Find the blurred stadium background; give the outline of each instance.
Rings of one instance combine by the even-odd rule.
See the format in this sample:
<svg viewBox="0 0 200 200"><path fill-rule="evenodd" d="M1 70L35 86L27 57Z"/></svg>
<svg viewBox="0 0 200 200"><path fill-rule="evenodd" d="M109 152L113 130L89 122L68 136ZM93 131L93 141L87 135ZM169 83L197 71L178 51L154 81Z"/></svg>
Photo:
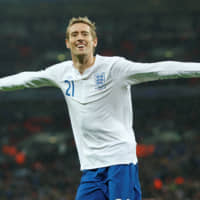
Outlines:
<svg viewBox="0 0 200 200"><path fill-rule="evenodd" d="M124 1L112 0L0 0L0 77L24 71L29 71L43 69L50 65L71 58L65 47L65 29L69 19L73 16L89 16L92 20L96 21L99 40L97 52L103 55L113 55L124 56L129 59L140 62L151 62L165 60L193 61L200 62L200 0L176 0L172 1L166 0L128 0ZM73 200L80 177L79 165L66 106L62 95L59 90L51 88L43 88L16 92L0 93L0 200ZM140 165L140 176L144 199L149 198L156 200L200 200L200 194L200 110L200 79L190 79L169 80L146 83L133 87L134 113L134 126L138 143L137 151Z"/></svg>

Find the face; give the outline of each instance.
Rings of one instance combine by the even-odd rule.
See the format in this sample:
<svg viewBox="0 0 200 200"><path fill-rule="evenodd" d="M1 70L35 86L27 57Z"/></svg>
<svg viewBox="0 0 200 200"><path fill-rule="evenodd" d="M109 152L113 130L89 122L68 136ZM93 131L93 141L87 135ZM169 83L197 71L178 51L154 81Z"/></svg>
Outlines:
<svg viewBox="0 0 200 200"><path fill-rule="evenodd" d="M93 55L94 49L97 45L97 38L93 38L91 33L90 26L86 24L82 23L75 23L77 24L73 24L69 29L69 38L70 39L66 40L66 45L68 49L70 49L72 55L76 56L81 55Z"/></svg>

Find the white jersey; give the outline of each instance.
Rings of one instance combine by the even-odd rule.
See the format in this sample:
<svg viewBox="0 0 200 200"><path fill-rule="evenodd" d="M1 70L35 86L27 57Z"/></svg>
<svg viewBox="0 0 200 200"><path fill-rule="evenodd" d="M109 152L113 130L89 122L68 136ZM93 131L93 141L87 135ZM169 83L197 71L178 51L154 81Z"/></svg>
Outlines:
<svg viewBox="0 0 200 200"><path fill-rule="evenodd" d="M44 70L36 72L24 72L0 79L0 90L4 91L34 87L49 86L55 86L61 89L63 93L68 106L74 136L81 166L81 170L99 168L119 164L137 163L135 136L132 127L133 115L132 110L130 84L137 84L142 82L168 78L189 77L200 77L200 63L187 63L170 61L153 63L140 63L132 62L120 57L105 57L97 55L94 65L89 68L82 74L74 67L72 61L66 61L52 66Z"/></svg>

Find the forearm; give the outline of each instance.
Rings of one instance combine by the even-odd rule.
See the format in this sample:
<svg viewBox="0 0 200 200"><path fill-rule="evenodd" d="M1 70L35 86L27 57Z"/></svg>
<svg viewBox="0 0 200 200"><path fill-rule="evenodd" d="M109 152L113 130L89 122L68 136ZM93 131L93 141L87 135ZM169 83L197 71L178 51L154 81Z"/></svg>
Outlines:
<svg viewBox="0 0 200 200"><path fill-rule="evenodd" d="M150 81L166 79L188 78L195 77L200 77L200 63L179 62L169 61L164 61L166 62L161 62L146 64L142 64L135 67L132 74L129 75L128 80L135 80L135 83L140 83Z"/></svg>
<svg viewBox="0 0 200 200"><path fill-rule="evenodd" d="M21 89L28 88L35 88L45 86L55 86L55 85L46 74L44 71L41 71L37 72L24 72L14 75L13 75L3 78L0 79L0 91L8 91Z"/></svg>

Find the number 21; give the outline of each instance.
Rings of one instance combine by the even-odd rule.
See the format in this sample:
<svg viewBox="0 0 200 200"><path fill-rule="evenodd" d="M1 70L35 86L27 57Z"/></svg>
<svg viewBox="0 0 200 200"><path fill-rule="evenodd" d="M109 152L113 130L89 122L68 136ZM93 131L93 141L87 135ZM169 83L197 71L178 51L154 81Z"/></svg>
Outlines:
<svg viewBox="0 0 200 200"><path fill-rule="evenodd" d="M71 81L65 80L66 81L64 82L68 84L68 88L66 90L66 95L69 96L75 97L74 96L74 81Z"/></svg>

